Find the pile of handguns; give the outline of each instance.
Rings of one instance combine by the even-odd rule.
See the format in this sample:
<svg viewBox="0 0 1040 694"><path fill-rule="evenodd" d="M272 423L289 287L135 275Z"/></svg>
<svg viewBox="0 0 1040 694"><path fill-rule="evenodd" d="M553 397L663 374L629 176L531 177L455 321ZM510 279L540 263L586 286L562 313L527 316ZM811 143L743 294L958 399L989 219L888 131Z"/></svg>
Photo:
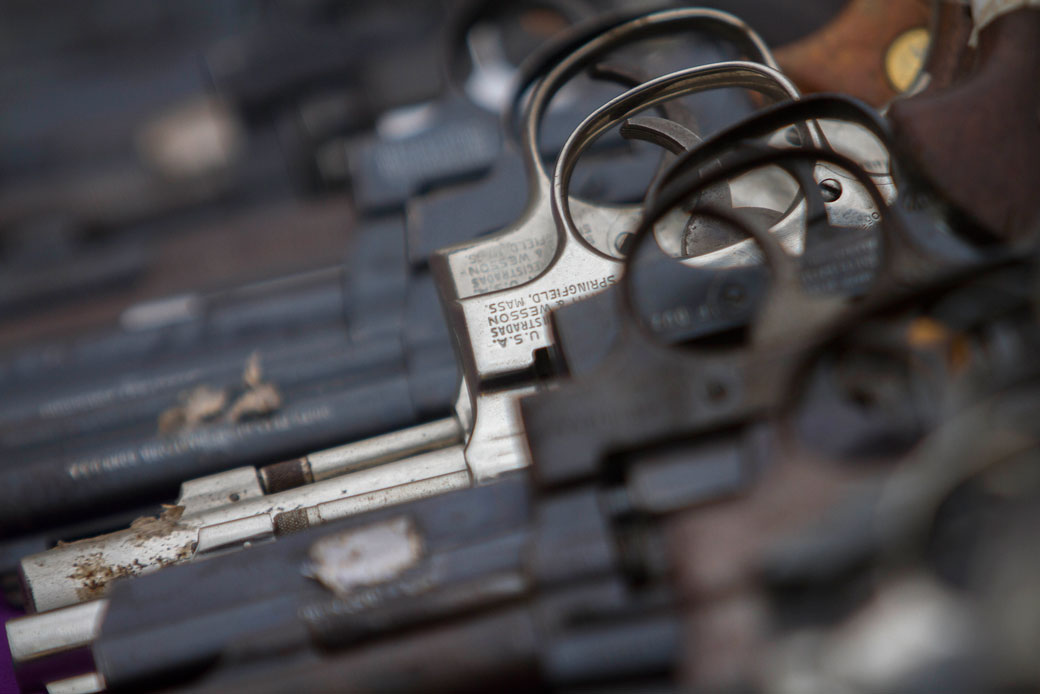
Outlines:
<svg viewBox="0 0 1040 694"><path fill-rule="evenodd" d="M358 137L321 137L308 170L327 185L348 180L360 222L345 266L233 291L137 307L132 328L7 355L1 369L0 554L9 594L33 613L7 622L7 633L20 684L28 692L169 691L186 692L595 690L817 692L969 692L1038 688L1040 635L1040 416L1038 308L1040 303L1040 13L1033 2L934 2L929 51L911 86L883 112L837 92L803 95L753 28L726 12L695 7L589 14L576 3L542 3L504 23L529 28L526 60L512 68L485 16L494 3L469 3L453 15L446 46L468 45L468 56L442 55L443 90ZM242 110L284 95L294 79L271 62L225 87ZM318 41L302 65L320 74L325 49L340 59L349 49ZM495 76L508 70L513 89L505 94ZM258 59L242 49L235 67Z"/></svg>

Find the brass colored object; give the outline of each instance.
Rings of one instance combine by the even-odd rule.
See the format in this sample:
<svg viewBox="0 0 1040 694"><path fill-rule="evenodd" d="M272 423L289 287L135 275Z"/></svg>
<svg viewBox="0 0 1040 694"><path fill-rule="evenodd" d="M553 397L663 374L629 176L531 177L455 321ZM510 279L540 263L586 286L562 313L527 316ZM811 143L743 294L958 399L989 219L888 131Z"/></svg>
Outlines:
<svg viewBox="0 0 1040 694"><path fill-rule="evenodd" d="M913 83L923 66L929 45L929 33L924 27L916 27L902 33L890 43L884 59L885 67L885 75L893 89L900 93L905 92Z"/></svg>

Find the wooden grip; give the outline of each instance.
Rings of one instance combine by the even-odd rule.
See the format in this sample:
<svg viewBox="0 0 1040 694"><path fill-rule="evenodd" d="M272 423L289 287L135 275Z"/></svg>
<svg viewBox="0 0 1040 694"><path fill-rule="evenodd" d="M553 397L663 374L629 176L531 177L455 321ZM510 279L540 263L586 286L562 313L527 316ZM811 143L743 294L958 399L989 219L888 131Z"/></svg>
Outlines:
<svg viewBox="0 0 1040 694"><path fill-rule="evenodd" d="M947 87L964 76L970 70L974 57L974 50L967 45L973 28L973 24L969 7L966 3L959 0L936 0L931 20L931 34L928 52L922 72L925 77L924 84L920 85L919 92L930 91Z"/></svg>
<svg viewBox="0 0 1040 694"><path fill-rule="evenodd" d="M947 87L927 90L919 95L894 101L888 113L897 137L914 158L920 171L943 196L972 217L999 240L1013 241L1037 234L1040 221L1040 9L1021 9L998 17L980 33L975 65L966 77Z"/></svg>
<svg viewBox="0 0 1040 694"><path fill-rule="evenodd" d="M908 86L923 58L922 53L927 43L927 28L930 12L929 0L852 0L832 22L802 40L779 48L775 53L782 69L804 92L833 91L849 94L876 106L884 105Z"/></svg>

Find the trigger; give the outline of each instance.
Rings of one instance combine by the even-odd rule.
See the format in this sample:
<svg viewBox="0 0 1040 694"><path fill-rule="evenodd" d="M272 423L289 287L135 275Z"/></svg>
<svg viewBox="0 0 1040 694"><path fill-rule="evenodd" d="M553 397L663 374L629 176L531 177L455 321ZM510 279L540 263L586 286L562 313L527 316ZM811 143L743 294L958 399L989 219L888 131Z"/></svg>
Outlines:
<svg viewBox="0 0 1040 694"><path fill-rule="evenodd" d="M660 146L675 155L679 155L694 148L702 142L702 138L690 129L673 120L654 116L636 116L627 120L620 128L621 135L626 139L643 141Z"/></svg>

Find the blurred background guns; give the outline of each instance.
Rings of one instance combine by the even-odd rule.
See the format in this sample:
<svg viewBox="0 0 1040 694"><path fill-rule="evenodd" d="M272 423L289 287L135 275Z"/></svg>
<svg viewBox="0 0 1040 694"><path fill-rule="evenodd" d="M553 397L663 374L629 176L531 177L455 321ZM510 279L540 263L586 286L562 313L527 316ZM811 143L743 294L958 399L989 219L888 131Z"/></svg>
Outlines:
<svg viewBox="0 0 1040 694"><path fill-rule="evenodd" d="M1037 234L1040 230L1040 11L1032 1L731 0L706 7L619 1L348 3L334 1L134 4L116 0L85 7L60 2L4 7L5 98L0 151L0 558L12 679L24 692L429 690L980 691L1037 688L1038 567L1031 550L1040 492L1036 453Z"/></svg>

